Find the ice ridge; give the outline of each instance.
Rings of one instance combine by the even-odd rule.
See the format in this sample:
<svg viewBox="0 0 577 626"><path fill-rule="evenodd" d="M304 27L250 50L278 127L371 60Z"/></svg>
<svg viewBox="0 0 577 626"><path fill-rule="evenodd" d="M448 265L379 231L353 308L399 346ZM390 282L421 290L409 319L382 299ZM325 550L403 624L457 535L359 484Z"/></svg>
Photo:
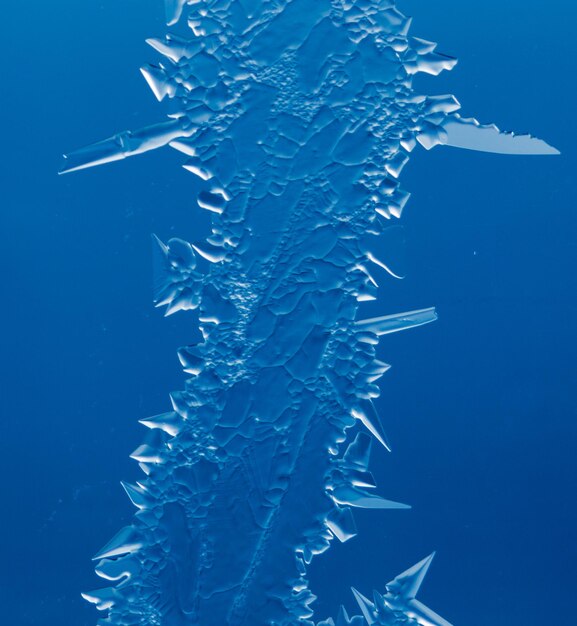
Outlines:
<svg viewBox="0 0 577 626"><path fill-rule="evenodd" d="M196 309L203 342L179 348L178 357L188 377L183 390L171 393L171 411L141 420L150 435L131 455L144 471L143 480L122 486L137 509L134 520L96 554L96 573L112 585L83 595L105 613L100 626L276 626L313 625L313 599L306 577L307 565L336 538L343 543L356 535L353 508L408 509L379 495L368 466L372 440L390 450L385 430L372 402L380 393L376 382L390 367L374 357L380 336L430 323L437 317L432 307L362 320L362 302L376 298L377 284L370 272L375 265L400 278L383 246L393 218L400 218L409 195L397 182L413 148L442 145L512 154L555 154L556 150L529 135L516 135L458 116L459 104L452 95L428 96L414 92L412 78L418 71L435 75L454 66L457 60L436 51L435 44L410 35L411 21L389 0L165 0L166 18L180 33L147 40L161 60L140 70L157 100L167 101L169 121L122 133L66 155L63 173L130 157L167 145L186 155L183 167L203 181L197 205L212 214L212 231L206 240L154 239L154 302L168 314ZM403 624L441 626L449 624L415 598L433 556L393 579L371 600L354 590L360 613L349 618L346 611L317 625ZM208 261L209 270L199 271L198 259Z"/></svg>

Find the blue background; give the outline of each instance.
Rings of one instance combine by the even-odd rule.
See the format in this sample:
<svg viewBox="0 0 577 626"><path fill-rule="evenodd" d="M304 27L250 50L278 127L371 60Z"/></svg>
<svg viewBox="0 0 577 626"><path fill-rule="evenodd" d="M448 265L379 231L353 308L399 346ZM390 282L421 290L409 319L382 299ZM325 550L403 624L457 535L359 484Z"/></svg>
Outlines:
<svg viewBox="0 0 577 626"><path fill-rule="evenodd" d="M427 93L455 93L466 115L545 138L562 151L562 157L508 157L444 149L417 151L403 174L403 186L414 193L403 217L408 243L408 278L400 283L381 275L381 300L365 309L368 315L436 305L441 318L435 325L386 338L378 352L395 367L384 378L379 406L394 448L390 456L374 448L373 467L383 496L413 504L413 511L357 514L360 536L315 560L310 572L320 620L343 602L352 610L351 583L367 594L436 548L439 554L419 597L453 623L460 626L571 624L577 576L576 421L577 215L575 208L575 136L574 27L577 10L564 0L511 2L404 1L399 8L415 16L412 34L440 42L439 50L461 58L456 70L439 78L420 77L416 86ZM4 298L1 316L0 586L1 624L54 626L95 624L97 614L78 593L100 586L89 559L133 514L118 481L137 478L140 470L127 458L143 434L136 420L168 409L168 392L183 385L174 349L195 337L195 315L165 319L151 304L150 233L197 238L208 232L206 219L194 205L194 178L178 166L183 159L169 150L59 178L60 154L121 130L162 120L163 114L137 69L156 56L143 39L165 33L161 0L37 1L3 5L0 29L4 61L1 68L3 137L0 265Z"/></svg>

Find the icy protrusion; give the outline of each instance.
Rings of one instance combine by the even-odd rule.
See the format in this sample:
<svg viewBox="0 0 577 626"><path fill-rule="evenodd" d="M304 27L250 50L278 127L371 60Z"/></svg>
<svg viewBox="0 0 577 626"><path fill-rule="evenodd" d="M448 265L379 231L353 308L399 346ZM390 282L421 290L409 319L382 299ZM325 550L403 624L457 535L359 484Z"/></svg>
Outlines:
<svg viewBox="0 0 577 626"><path fill-rule="evenodd" d="M99 560L105 558L110 558L137 551L142 547L142 538L132 526L126 526L113 537L93 558L93 560Z"/></svg>
<svg viewBox="0 0 577 626"><path fill-rule="evenodd" d="M391 451L391 447L383 427L379 416L372 402L369 400L352 409L352 415L357 419L362 422L365 427L369 430L381 445L390 452Z"/></svg>
<svg viewBox="0 0 577 626"><path fill-rule="evenodd" d="M357 530L352 513L348 507L339 507L334 509L327 517L326 522L327 526L339 541L343 543L356 536Z"/></svg>
<svg viewBox="0 0 577 626"><path fill-rule="evenodd" d="M345 607L341 605L339 609L335 626L361 626L361 621L358 616L354 616L350 619Z"/></svg>
<svg viewBox="0 0 577 626"><path fill-rule="evenodd" d="M387 584L387 590L406 600L410 600L415 598L422 584L434 557L434 552L422 560L399 575L391 582Z"/></svg>
<svg viewBox="0 0 577 626"><path fill-rule="evenodd" d="M451 626L451 624L415 598L432 561L434 554L433 553L398 576L386 585L385 594L374 593L374 603L356 590L352 589L354 595L366 621L370 625L388 626L398 623L409 623L421 626Z"/></svg>
<svg viewBox="0 0 577 626"><path fill-rule="evenodd" d="M141 444L134 452L130 454L130 458L131 458L141 463L151 464L152 463L163 463L165 460L156 447L146 444Z"/></svg>
<svg viewBox="0 0 577 626"><path fill-rule="evenodd" d="M111 581L121 581L124 583L141 570L140 564L137 558L132 555L128 555L118 558L103 559L96 565L95 570L96 574L102 578Z"/></svg>
<svg viewBox="0 0 577 626"><path fill-rule="evenodd" d="M162 430L171 436L175 436L180 433L184 425L182 417L178 413L174 412L168 412L150 417L145 419L139 420L140 423L152 429L157 428Z"/></svg>
<svg viewBox="0 0 577 626"><path fill-rule="evenodd" d="M59 173L67 173L119 160L164 146L168 144L175 139L190 136L196 128L187 123L187 119L177 119L172 121L152 125L133 131L124 131L109 138L64 155L65 162Z"/></svg>
<svg viewBox="0 0 577 626"><path fill-rule="evenodd" d="M166 22L169 26L176 24L179 20L181 16L183 9L187 2L187 0L165 0L165 4Z"/></svg>
<svg viewBox="0 0 577 626"><path fill-rule="evenodd" d="M84 592L81 594L84 599L96 605L96 608L101 611L110 609L115 603L120 594L116 589L109 587L89 592Z"/></svg>
<svg viewBox="0 0 577 626"><path fill-rule="evenodd" d="M333 490L330 494L333 499L337 504L367 509L410 509L412 506L397 502L385 499L377 495L369 493L351 486L340 486Z"/></svg>
<svg viewBox="0 0 577 626"><path fill-rule="evenodd" d="M354 588L350 588L368 625L371 626L376 623L374 611L374 607L373 603Z"/></svg>
<svg viewBox="0 0 577 626"><path fill-rule="evenodd" d="M147 65L139 69L158 101L162 101L166 96L173 97L176 91L175 86L168 81L165 68Z"/></svg>
<svg viewBox="0 0 577 626"><path fill-rule="evenodd" d="M226 250L221 247L213 245L206 243L201 244L195 243L197 244L192 244L193 249L201 256L207 260L212 263L218 263L222 261L226 258Z"/></svg>
<svg viewBox="0 0 577 626"><path fill-rule="evenodd" d="M153 235L153 276L154 280L153 295L154 304L158 307L166 305L165 315L167 316L181 310L191 310L199 307L202 282L200 274L194 271L196 267L196 256L191 244L181 239L173 238L165 244L155 235Z"/></svg>
<svg viewBox="0 0 577 626"><path fill-rule="evenodd" d="M559 151L542 140L527 134L518 134L502 131L496 125L483 125L473 118L462 118L456 114L447 118L443 125L444 135L440 142L446 145L461 148L478 151L502 154L521 155L559 155Z"/></svg>
<svg viewBox="0 0 577 626"><path fill-rule="evenodd" d="M366 626L362 616L358 616L349 617L349 616L345 608L341 605L338 613L336 621L330 618L321 622L318 622L316 626Z"/></svg>
<svg viewBox="0 0 577 626"><path fill-rule="evenodd" d="M417 327L434 321L438 319L434 306L429 308L423 309L362 320L357 321L356 325L359 330L371 332L379 336Z"/></svg>
<svg viewBox="0 0 577 626"><path fill-rule="evenodd" d="M372 442L369 436L364 433L359 432L353 442L348 445L343 458L346 463L350 465L357 466L361 469L365 470L368 469Z"/></svg>
<svg viewBox="0 0 577 626"><path fill-rule="evenodd" d="M154 38L146 39L146 43L158 52L175 63L179 62L182 58L189 58L199 51L201 44L197 41L190 41L172 34L167 34L163 40Z"/></svg>

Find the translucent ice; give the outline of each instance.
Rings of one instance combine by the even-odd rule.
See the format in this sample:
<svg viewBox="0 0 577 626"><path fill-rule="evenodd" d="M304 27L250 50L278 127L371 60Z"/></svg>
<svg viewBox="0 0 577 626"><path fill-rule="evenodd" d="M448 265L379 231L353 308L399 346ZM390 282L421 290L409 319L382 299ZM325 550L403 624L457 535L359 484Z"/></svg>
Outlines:
<svg viewBox="0 0 577 626"><path fill-rule="evenodd" d="M552 154L557 151L530 135L514 135L458 117L459 104L453 96L424 96L414 91L411 78L420 71L435 75L454 66L456 60L436 51L436 44L409 35L410 21L388 0L165 0L167 24L187 20L191 39L171 34L147 41L163 58L141 70L156 99L169 102L169 121L125 132L67 155L62 172L75 171L169 146L187 156L183 166L202 181L197 205L211 214L212 231L205 241L154 238L154 302L168 313L196 309L203 341L177 351L187 378L184 390L171 393L172 411L141 420L150 435L132 454L146 475L140 482L123 486L137 510L132 524L122 530L97 554L97 574L115 585L84 596L108 615L99 623L112 626L249 626L311 624L313 596L306 580L307 564L336 538L345 542L357 534L351 508L407 509L372 491L376 486L368 468L371 438L390 450L386 432L371 400L380 394L376 382L390 367L374 357L380 336L434 322L436 310L429 308L365 319L362 302L376 298L375 264L396 277L404 275L394 253L401 232L390 223L401 214L410 196L397 182L413 148L442 145L513 154ZM430 563L430 557L397 577L370 600L355 591L361 614L350 617L343 608L327 625L400 624L447 626L446 622L414 598ZM203 274L196 265L199 257L210 263Z"/></svg>

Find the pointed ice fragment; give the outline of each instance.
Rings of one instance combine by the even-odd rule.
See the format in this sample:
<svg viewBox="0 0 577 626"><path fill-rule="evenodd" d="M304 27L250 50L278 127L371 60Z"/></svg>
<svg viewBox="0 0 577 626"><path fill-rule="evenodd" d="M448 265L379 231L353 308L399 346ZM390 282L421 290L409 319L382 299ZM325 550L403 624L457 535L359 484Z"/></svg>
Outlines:
<svg viewBox="0 0 577 626"><path fill-rule="evenodd" d="M197 202L200 207L207 210L218 214L222 213L226 204L226 199L222 193L218 193L205 191L201 191L197 198Z"/></svg>
<svg viewBox="0 0 577 626"><path fill-rule="evenodd" d="M176 24L179 20L181 16L182 12L187 0L165 0L165 4L166 22L169 26Z"/></svg>
<svg viewBox="0 0 577 626"><path fill-rule="evenodd" d="M367 249L365 253L368 259L385 270L388 274L397 279L403 279L406 274L406 240L404 227L399 225L394 225L385 229L379 237L376 244L377 250ZM399 189L390 200L387 209L389 213L399 217L400 213L410 194Z"/></svg>
<svg viewBox="0 0 577 626"><path fill-rule="evenodd" d="M357 321L356 325L359 330L372 332L378 335L382 335L417 327L434 321L438 318L434 307L428 308L373 318Z"/></svg>
<svg viewBox="0 0 577 626"><path fill-rule="evenodd" d="M357 535L357 530L351 510L347 507L343 508L339 507L332 510L327 517L326 521L326 525L342 544Z"/></svg>
<svg viewBox="0 0 577 626"><path fill-rule="evenodd" d="M222 261L226 258L226 251L221 247L212 245L208 243L201 244L203 245L196 244L192 244L192 246L197 253L210 262L215 263Z"/></svg>
<svg viewBox="0 0 577 626"><path fill-rule="evenodd" d="M147 433L144 443L137 448L130 456L132 458L141 463L156 463L161 464L166 462L166 458L164 454L167 450L165 443L166 439L165 433L160 429L153 429Z"/></svg>
<svg viewBox="0 0 577 626"><path fill-rule="evenodd" d="M61 174L75 171L119 160L164 146L176 138L190 136L196 128L189 126L184 118L149 126L133 131L124 131L109 138L64 155L65 162L59 173Z"/></svg>
<svg viewBox="0 0 577 626"><path fill-rule="evenodd" d="M101 611L110 609L115 603L119 593L111 587L101 589L83 593L81 594L84 599L91 603L96 604L96 608Z"/></svg>
<svg viewBox="0 0 577 626"><path fill-rule="evenodd" d="M138 551L142 546L141 537L132 526L126 526L117 533L93 558L93 560L99 560L105 558L109 558Z"/></svg>
<svg viewBox="0 0 577 626"><path fill-rule="evenodd" d="M176 63L180 61L184 57L189 58L195 55L201 48L200 42L196 41L190 41L168 33L164 39L156 39L154 38L146 39L146 43L167 58Z"/></svg>
<svg viewBox="0 0 577 626"><path fill-rule="evenodd" d="M450 626L452 625L415 598L435 554L433 553L386 584L386 595L375 594L375 604L371 605L378 623L389 624L393 615L398 622L416 624L420 626Z"/></svg>
<svg viewBox="0 0 577 626"><path fill-rule="evenodd" d="M374 477L372 473L367 471L363 471L355 469L348 470L347 476L353 486L357 487L372 488L376 488L376 483Z"/></svg>
<svg viewBox="0 0 577 626"><path fill-rule="evenodd" d="M409 505L393 501L387 500L377 495L371 494L351 486L342 485L334 489L330 494L334 501L338 504L367 509L411 509Z"/></svg>
<svg viewBox="0 0 577 626"><path fill-rule="evenodd" d="M137 558L132 555L127 555L123 557L112 559L103 559L96 565L95 570L96 574L102 578L112 581L117 581L134 576L140 569L140 564Z"/></svg>
<svg viewBox="0 0 577 626"><path fill-rule="evenodd" d="M357 602L368 625L371 626L376 623L373 603L360 593L355 588L351 587L351 590Z"/></svg>
<svg viewBox="0 0 577 626"><path fill-rule="evenodd" d="M169 81L166 72L163 68L150 65L147 65L140 68L142 74L158 101L162 101L167 95L171 97L175 95L175 88Z"/></svg>
<svg viewBox="0 0 577 626"><path fill-rule="evenodd" d="M160 429L162 430L171 436L175 436L180 433L184 424L181 416L175 412L168 412L153 416L138 421L145 426L152 429Z"/></svg>
<svg viewBox="0 0 577 626"><path fill-rule="evenodd" d="M482 125L476 120L472 118L465 119L455 114L448 117L443 126L445 133L445 138L441 143L450 146L478 151L503 154L522 155L559 155L559 151L542 140L535 138L528 134L520 135L510 132L500 131L496 125Z"/></svg>
<svg viewBox="0 0 577 626"><path fill-rule="evenodd" d="M395 278L400 279L404 278L404 276L400 274L395 273L395 271L388 265L377 257L371 252L367 252L367 257L369 260L382 268L392 276Z"/></svg>
<svg viewBox="0 0 577 626"><path fill-rule="evenodd" d="M182 167L205 181L211 179L213 175L204 165L203 160L197 157L192 154L191 157ZM182 145L180 142L171 142L170 146L186 154L186 149L188 148L187 144Z"/></svg>
<svg viewBox="0 0 577 626"><path fill-rule="evenodd" d="M392 366L379 360L375 359L373 362L364 367L362 371L367 377L367 381L371 383L374 382L383 376Z"/></svg>
<svg viewBox="0 0 577 626"><path fill-rule="evenodd" d="M405 68L409 74L414 74L418 72L421 72L436 76L437 75L444 70L452 70L458 61L457 59L449 56L433 52L429 52L422 55L417 56L417 59L412 63L406 63Z"/></svg>
<svg viewBox="0 0 577 626"><path fill-rule="evenodd" d="M191 157L196 155L196 149L189 139L183 138L169 142L169 146L172 148L186 155Z"/></svg>
<svg viewBox="0 0 577 626"><path fill-rule="evenodd" d="M389 451L391 451L391 447L388 441L379 417L371 400L362 403L351 412L354 417L362 422L363 424L384 447Z"/></svg>
<svg viewBox="0 0 577 626"><path fill-rule="evenodd" d="M351 626L352 622L346 610L343 605L341 605L337 616L336 626Z"/></svg>
<svg viewBox="0 0 577 626"><path fill-rule="evenodd" d="M185 372L197 376L204 368L204 361L201 355L195 347L196 346L186 346L178 349L177 355L182 366Z"/></svg>
<svg viewBox="0 0 577 626"><path fill-rule="evenodd" d="M434 552L393 579L394 580L387 584L388 591L405 599L410 600L415 598L427 573L436 552Z"/></svg>
<svg viewBox="0 0 577 626"><path fill-rule="evenodd" d="M372 441L368 435L362 432L359 432L354 440L347 448L343 457L344 461L349 465L355 465L364 470L368 469L371 449Z"/></svg>
<svg viewBox="0 0 577 626"><path fill-rule="evenodd" d="M145 491L140 485L134 485L121 481L121 484L134 506L140 509L146 508L149 504L149 500Z"/></svg>
<svg viewBox="0 0 577 626"><path fill-rule="evenodd" d="M153 234L153 275L154 279L153 292L153 300L156 307L167 305L166 316L180 310L191 310L197 308L200 302L201 282L201 276L194 272L196 265L196 258L192 245L182 239L172 238L165 244Z"/></svg>
<svg viewBox="0 0 577 626"><path fill-rule="evenodd" d="M166 462L161 452L158 448L151 446L147 444L142 444L135 450L130 454L130 458L131 458L141 463L156 463L160 464Z"/></svg>

